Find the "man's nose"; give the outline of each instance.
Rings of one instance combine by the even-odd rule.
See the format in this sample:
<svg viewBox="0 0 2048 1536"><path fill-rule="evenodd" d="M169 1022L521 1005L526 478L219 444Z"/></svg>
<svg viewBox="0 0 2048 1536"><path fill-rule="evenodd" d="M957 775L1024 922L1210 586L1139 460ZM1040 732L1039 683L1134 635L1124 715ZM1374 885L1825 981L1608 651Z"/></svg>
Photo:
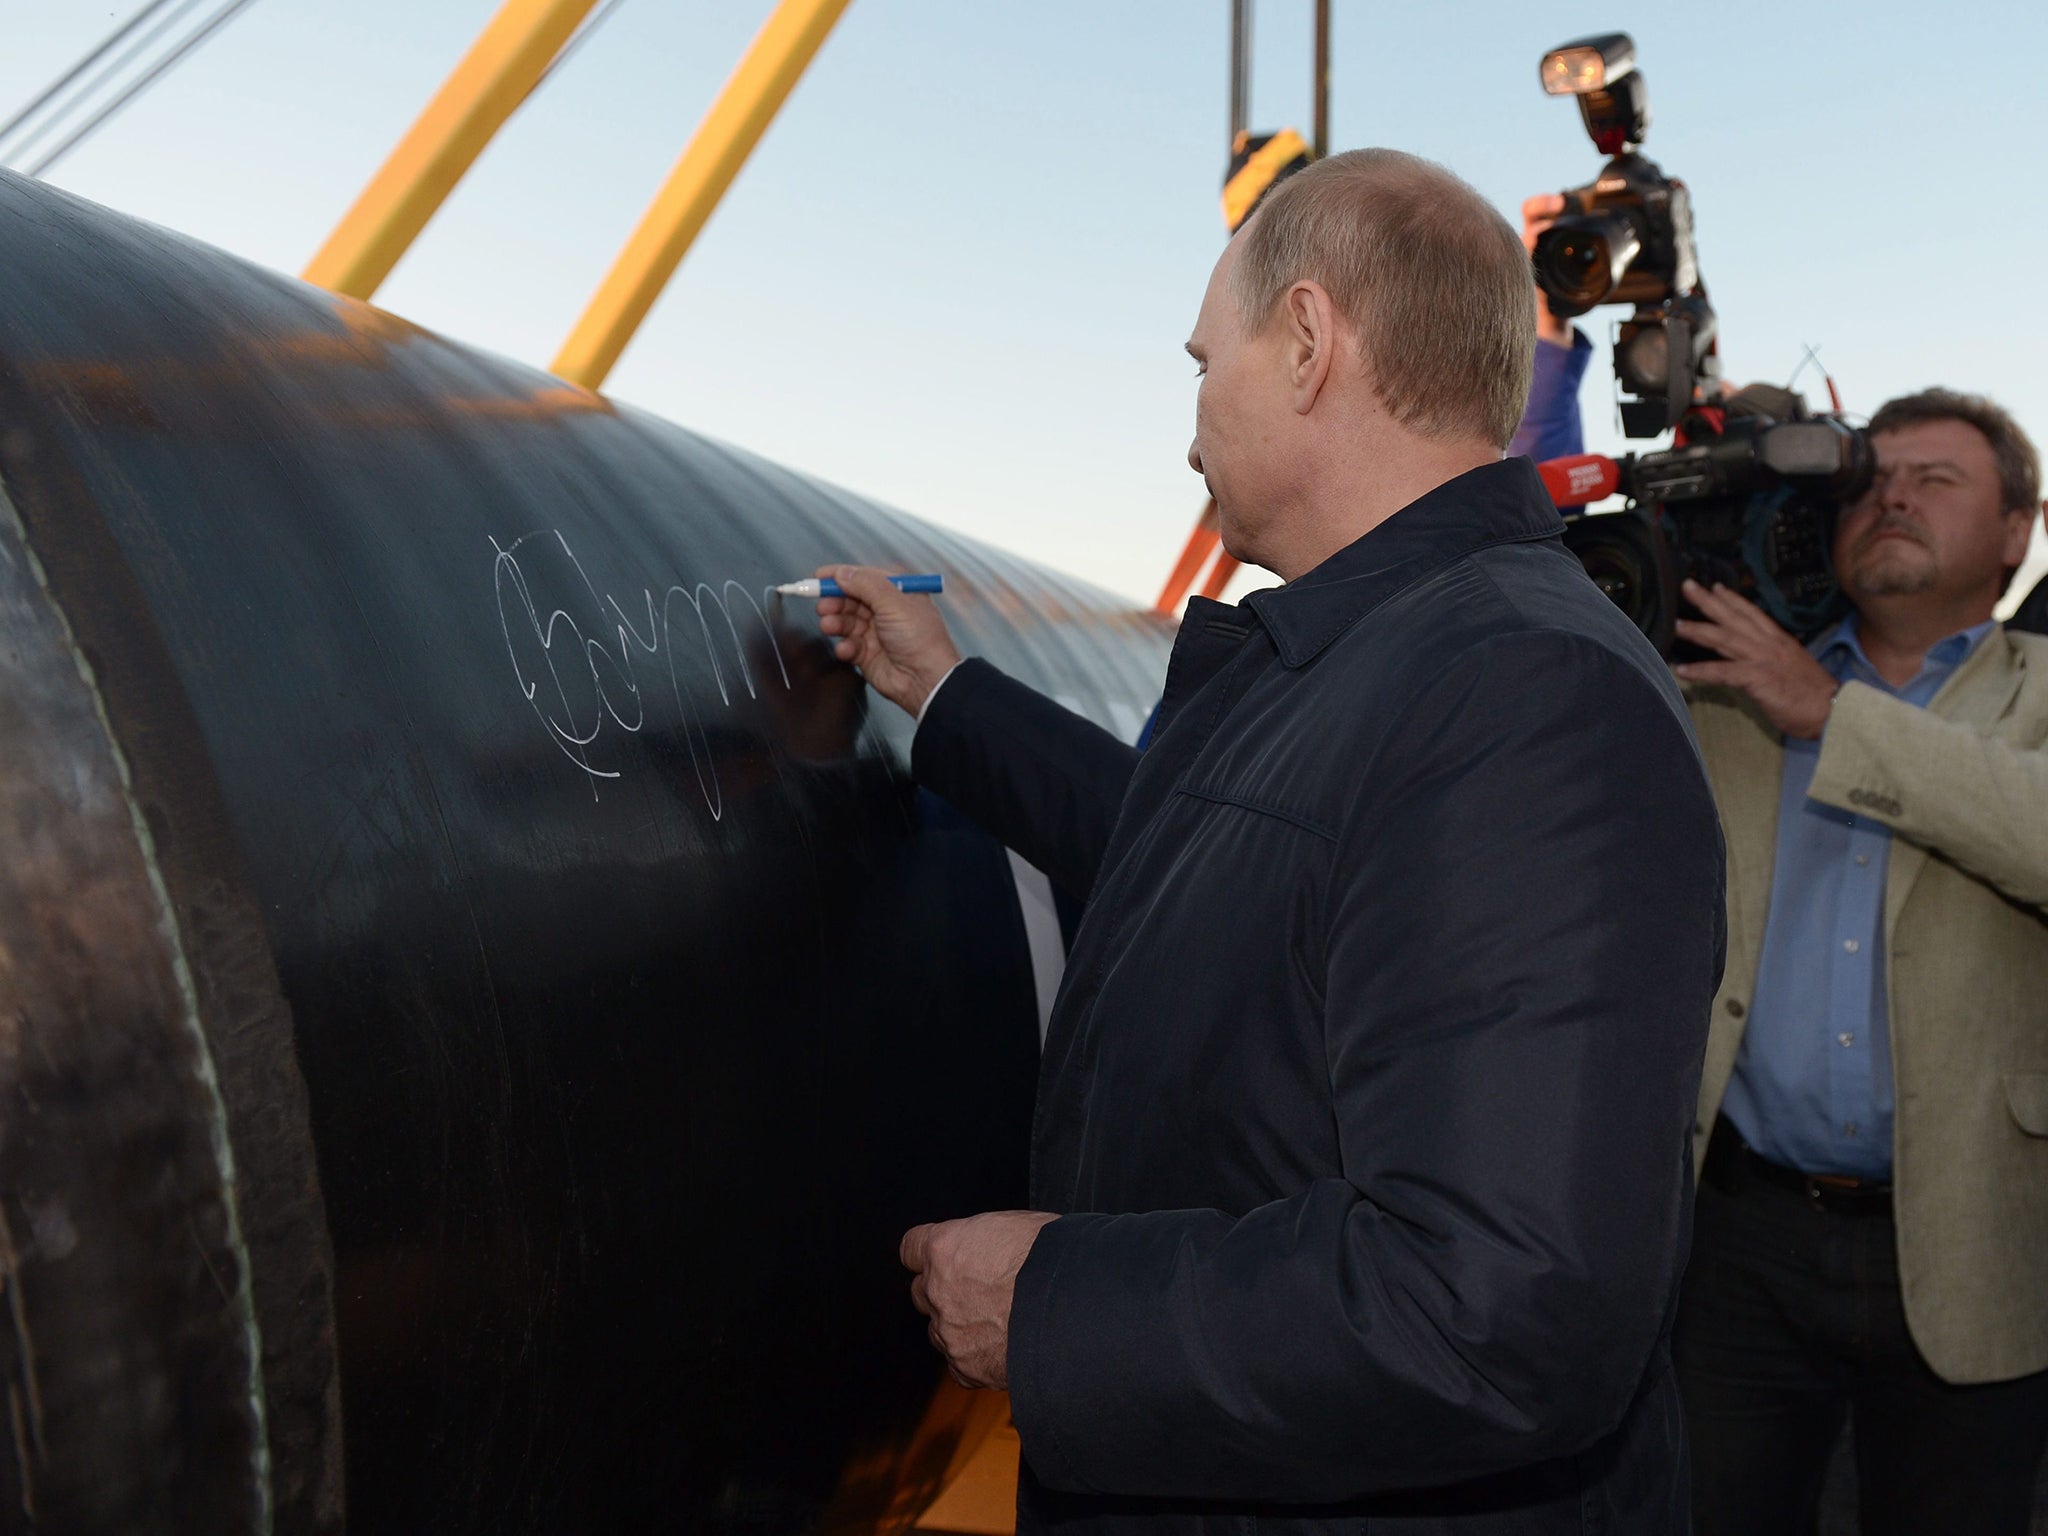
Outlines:
<svg viewBox="0 0 2048 1536"><path fill-rule="evenodd" d="M1187 456L1187 461L1192 470L1199 475L1203 473L1203 465L1198 440L1191 441Z"/></svg>

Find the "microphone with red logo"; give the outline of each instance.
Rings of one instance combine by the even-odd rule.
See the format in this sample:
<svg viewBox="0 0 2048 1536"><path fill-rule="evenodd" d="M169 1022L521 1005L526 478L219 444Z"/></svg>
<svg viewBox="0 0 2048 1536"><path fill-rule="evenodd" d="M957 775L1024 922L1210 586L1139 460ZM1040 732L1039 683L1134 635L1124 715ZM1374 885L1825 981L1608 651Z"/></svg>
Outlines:
<svg viewBox="0 0 2048 1536"><path fill-rule="evenodd" d="M1577 454L1542 461L1537 467L1546 489L1559 508L1577 507L1603 499L1615 493L1620 484L1620 466L1613 458L1597 454Z"/></svg>

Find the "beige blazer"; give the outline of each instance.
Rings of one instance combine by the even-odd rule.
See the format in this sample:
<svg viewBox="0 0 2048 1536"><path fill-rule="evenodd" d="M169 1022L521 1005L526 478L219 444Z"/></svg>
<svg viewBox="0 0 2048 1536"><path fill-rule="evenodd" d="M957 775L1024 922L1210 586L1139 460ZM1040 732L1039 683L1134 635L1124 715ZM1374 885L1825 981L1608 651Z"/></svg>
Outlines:
<svg viewBox="0 0 2048 1536"><path fill-rule="evenodd" d="M1810 794L1815 800L1884 822L1893 832L1884 908L1886 978L1895 1093L1894 1172L1899 1267L1909 1330L1934 1372L1956 1385L2002 1380L2048 1368L2048 748L2048 638L1995 628L1923 711L1861 684L1845 684L1835 700ZM1773 877L1783 740L1743 695L1719 688L1692 690L1688 699L1724 824L1728 867L1728 958L1722 987L1715 998L1695 1132L1696 1167L1734 1067L1754 989Z"/></svg>

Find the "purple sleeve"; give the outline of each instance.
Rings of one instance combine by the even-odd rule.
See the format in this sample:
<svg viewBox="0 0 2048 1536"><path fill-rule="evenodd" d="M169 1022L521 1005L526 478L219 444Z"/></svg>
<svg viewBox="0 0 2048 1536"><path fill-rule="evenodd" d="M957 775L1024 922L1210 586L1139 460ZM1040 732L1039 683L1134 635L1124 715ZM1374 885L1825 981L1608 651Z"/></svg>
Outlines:
<svg viewBox="0 0 2048 1536"><path fill-rule="evenodd" d="M1525 455L1539 461L1584 452L1578 405L1578 390L1593 348L1584 333L1574 326L1569 348L1540 338L1536 344L1533 380L1524 417L1507 451L1510 456Z"/></svg>

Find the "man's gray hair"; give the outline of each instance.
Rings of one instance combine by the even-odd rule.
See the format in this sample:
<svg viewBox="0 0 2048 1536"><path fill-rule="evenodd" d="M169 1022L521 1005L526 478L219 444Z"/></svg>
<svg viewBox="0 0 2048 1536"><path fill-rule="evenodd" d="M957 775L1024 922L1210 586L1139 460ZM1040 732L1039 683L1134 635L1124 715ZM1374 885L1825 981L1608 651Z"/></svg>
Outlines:
<svg viewBox="0 0 2048 1536"><path fill-rule="evenodd" d="M1319 283L1360 336L1376 392L1395 418L1418 433L1437 438L1480 437L1504 448L1512 439L1526 407L1535 355L1535 293L1527 252L1514 228L1469 185L1442 166L1392 149L1349 151L1318 162L1277 185L1242 231L1231 282L1248 329L1262 330L1288 287L1303 278Z"/></svg>
<svg viewBox="0 0 2048 1536"><path fill-rule="evenodd" d="M2040 505L2040 456L2026 433L2006 410L1985 396L1935 387L1888 401L1870 419L1867 430L1875 434L1933 421L1955 420L1975 428L1989 443L1998 475L2002 510L2024 510L2031 514Z"/></svg>

